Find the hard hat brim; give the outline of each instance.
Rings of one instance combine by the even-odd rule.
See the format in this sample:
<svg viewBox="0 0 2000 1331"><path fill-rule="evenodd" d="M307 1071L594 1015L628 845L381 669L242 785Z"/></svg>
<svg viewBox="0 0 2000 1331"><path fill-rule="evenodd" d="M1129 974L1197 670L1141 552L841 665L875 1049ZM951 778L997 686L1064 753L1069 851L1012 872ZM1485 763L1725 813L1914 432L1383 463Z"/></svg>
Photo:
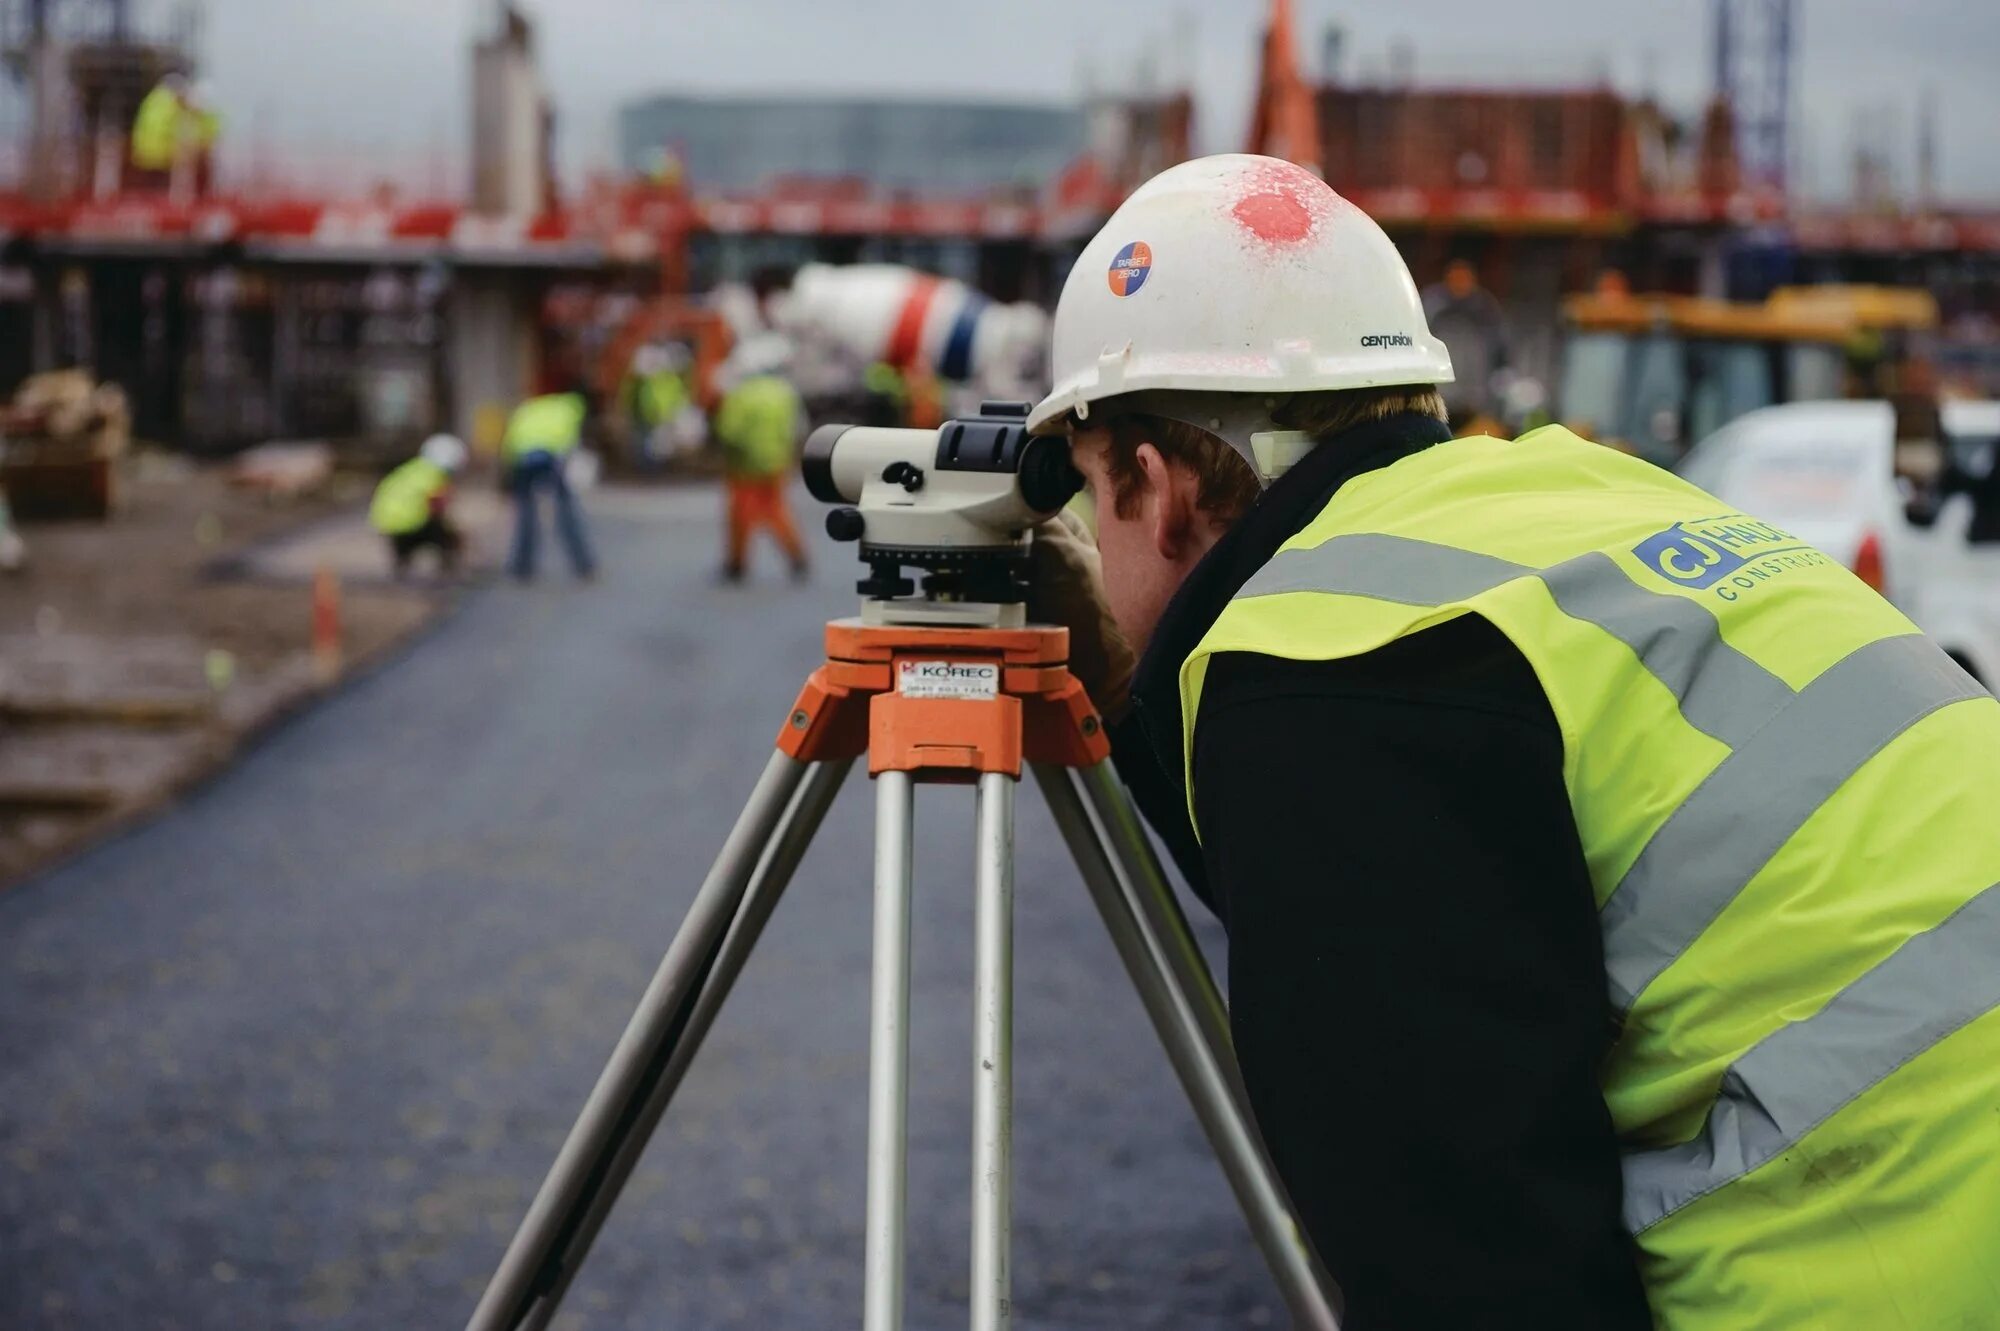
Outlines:
<svg viewBox="0 0 2000 1331"><path fill-rule="evenodd" d="M1451 383L1456 379L1446 350L1436 338L1425 338L1402 355L1292 359L1252 356L1156 355L1136 362L1110 356L1061 382L1031 411L1026 425L1031 434L1058 433L1087 418L1094 403L1139 392L1162 391L1256 394L1275 397L1310 392Z"/></svg>

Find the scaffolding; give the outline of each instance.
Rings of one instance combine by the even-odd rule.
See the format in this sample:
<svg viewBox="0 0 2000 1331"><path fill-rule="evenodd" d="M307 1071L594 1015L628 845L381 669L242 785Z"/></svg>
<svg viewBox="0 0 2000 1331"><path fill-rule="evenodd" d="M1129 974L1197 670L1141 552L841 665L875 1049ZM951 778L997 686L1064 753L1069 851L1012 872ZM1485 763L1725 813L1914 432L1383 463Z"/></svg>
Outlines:
<svg viewBox="0 0 2000 1331"><path fill-rule="evenodd" d="M34 200L111 196L127 186L129 133L141 100L168 75L192 76L204 13L196 0L184 0L166 10L125 0L0 0L0 58L25 95L28 124L21 170L21 193Z"/></svg>

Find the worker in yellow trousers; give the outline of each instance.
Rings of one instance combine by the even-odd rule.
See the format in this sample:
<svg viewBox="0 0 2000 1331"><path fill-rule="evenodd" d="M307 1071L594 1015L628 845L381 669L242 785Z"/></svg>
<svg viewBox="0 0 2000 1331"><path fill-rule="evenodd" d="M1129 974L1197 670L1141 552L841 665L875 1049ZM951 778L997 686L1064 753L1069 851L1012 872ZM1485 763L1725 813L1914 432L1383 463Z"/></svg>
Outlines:
<svg viewBox="0 0 2000 1331"><path fill-rule="evenodd" d="M751 344L738 353L737 363L724 378L736 378L717 409L712 429L723 450L727 493L726 547L720 576L734 583L745 577L750 537L759 529L768 530L789 561L794 578L803 578L808 570L807 557L790 512L786 489L792 476L805 423L804 409L795 387L780 372L785 367L781 352Z"/></svg>

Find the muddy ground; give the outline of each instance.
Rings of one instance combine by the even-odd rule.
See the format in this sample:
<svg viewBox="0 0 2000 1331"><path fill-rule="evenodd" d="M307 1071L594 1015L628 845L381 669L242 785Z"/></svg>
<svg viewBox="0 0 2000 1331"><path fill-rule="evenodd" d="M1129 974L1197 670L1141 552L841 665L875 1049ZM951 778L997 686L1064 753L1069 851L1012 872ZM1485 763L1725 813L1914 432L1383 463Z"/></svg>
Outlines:
<svg viewBox="0 0 2000 1331"><path fill-rule="evenodd" d="M222 466L198 466L168 453L142 452L121 461L116 510L111 520L26 526L29 565L0 579L0 886L116 824L157 805L224 760L257 728L331 682L334 675L312 654L312 579L261 569L257 553L314 528L356 525L373 480L340 473L311 495L281 499L232 485ZM339 580L340 670L352 671L402 640L449 604L459 585L432 579L408 585L349 574Z"/></svg>

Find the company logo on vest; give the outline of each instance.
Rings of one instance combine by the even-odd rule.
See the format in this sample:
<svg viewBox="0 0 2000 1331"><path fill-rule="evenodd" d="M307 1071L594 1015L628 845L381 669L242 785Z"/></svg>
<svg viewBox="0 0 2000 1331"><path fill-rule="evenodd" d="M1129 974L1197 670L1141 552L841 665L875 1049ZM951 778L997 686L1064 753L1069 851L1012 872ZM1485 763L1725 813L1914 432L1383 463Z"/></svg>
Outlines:
<svg viewBox="0 0 2000 1331"><path fill-rule="evenodd" d="M1730 514L1691 522L1684 521L1648 538L1633 548L1633 553L1647 568L1673 584L1696 590L1712 590L1716 598L1730 602L1772 577L1793 568L1832 564L1829 558L1778 527L1742 514Z"/></svg>

